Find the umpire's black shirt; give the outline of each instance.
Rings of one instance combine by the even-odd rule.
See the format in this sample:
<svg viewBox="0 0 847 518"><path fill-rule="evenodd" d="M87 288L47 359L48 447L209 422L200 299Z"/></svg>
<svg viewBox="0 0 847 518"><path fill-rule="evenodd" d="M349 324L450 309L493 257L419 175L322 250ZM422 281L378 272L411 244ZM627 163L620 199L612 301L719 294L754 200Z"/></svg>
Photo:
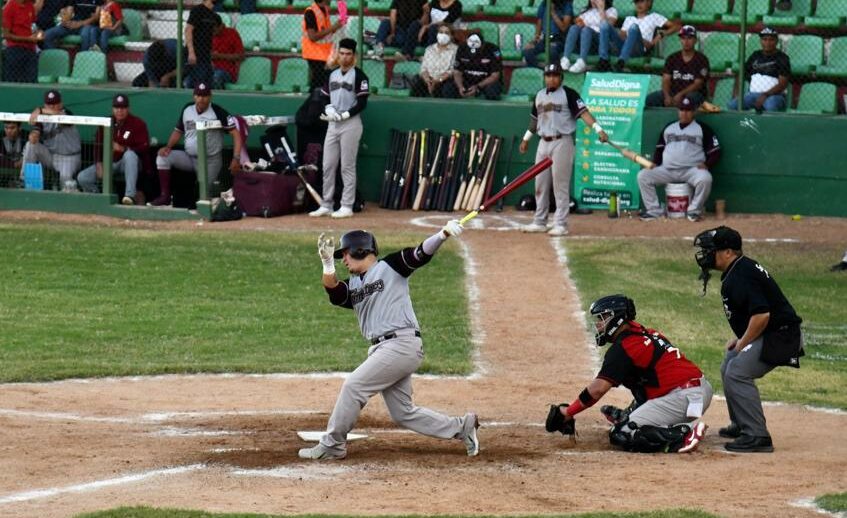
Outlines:
<svg viewBox="0 0 847 518"><path fill-rule="evenodd" d="M496 45L487 42L483 42L481 47L474 52L465 44L459 46L455 60L455 69L462 73L463 83L466 88L477 84L493 73L502 71L502 58L500 50Z"/></svg>
<svg viewBox="0 0 847 518"><path fill-rule="evenodd" d="M730 325L736 336L740 338L747 329L750 318L755 314L771 313L766 330L773 330L787 324L798 324L803 321L797 314L767 270L754 260L745 256L739 256L722 275L721 293L725 312Z"/></svg>

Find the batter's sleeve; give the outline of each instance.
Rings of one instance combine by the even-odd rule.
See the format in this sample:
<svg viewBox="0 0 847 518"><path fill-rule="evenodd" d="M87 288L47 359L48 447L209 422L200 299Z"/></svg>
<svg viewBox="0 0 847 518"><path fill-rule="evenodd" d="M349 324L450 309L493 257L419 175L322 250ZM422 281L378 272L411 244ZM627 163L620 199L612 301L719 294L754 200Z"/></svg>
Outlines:
<svg viewBox="0 0 847 518"><path fill-rule="evenodd" d="M349 285L348 283L349 279L340 282L333 288L325 288L325 290L329 296L330 302L334 305L350 309L352 309L352 300L349 293Z"/></svg>
<svg viewBox="0 0 847 518"><path fill-rule="evenodd" d="M587 109L587 107L579 94L575 90L565 86L564 88L568 102L568 108L573 118L576 119L584 113Z"/></svg>
<svg viewBox="0 0 847 518"><path fill-rule="evenodd" d="M406 248L400 251L390 254L383 259L393 270L403 277L407 278L416 270L430 262L433 256L425 253L422 244L414 248Z"/></svg>
<svg viewBox="0 0 847 518"><path fill-rule="evenodd" d="M705 163L708 169L712 169L718 162L721 156L721 150L719 140L711 127L703 123L699 123L702 129L703 135L703 146L706 159Z"/></svg>

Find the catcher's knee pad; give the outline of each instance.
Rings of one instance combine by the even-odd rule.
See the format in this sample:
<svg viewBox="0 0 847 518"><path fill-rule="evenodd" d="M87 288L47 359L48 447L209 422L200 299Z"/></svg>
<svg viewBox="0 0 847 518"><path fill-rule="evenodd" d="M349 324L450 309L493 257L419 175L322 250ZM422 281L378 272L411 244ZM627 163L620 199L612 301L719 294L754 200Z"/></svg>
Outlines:
<svg viewBox="0 0 847 518"><path fill-rule="evenodd" d="M625 442L624 434L629 440L626 444L618 444L628 451L649 453L660 452L674 453L683 445L685 437L692 429L687 425L678 425L670 427L659 427L648 425L634 427L632 423L628 423L628 427L636 429L631 435L622 431L615 433L614 428L610 434L610 440L614 445L616 440Z"/></svg>

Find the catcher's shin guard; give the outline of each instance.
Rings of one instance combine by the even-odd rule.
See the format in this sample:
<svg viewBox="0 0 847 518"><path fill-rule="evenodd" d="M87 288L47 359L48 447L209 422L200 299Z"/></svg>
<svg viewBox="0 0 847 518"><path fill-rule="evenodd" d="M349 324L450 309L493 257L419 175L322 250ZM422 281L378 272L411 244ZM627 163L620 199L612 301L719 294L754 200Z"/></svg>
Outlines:
<svg viewBox="0 0 847 518"><path fill-rule="evenodd" d="M677 425L669 427L657 427L649 425L639 426L632 422L617 426L610 431L610 443L627 451L650 453L661 452L672 453L677 451L683 446L686 435L691 431L691 427L687 425Z"/></svg>

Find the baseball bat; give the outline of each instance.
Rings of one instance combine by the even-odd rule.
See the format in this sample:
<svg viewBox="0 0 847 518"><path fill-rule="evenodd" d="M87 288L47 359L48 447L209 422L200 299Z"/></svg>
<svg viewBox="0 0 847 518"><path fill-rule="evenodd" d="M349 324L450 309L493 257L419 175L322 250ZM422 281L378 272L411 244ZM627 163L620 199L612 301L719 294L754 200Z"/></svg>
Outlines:
<svg viewBox="0 0 847 518"><path fill-rule="evenodd" d="M316 203L320 206L322 205L322 199L315 189L310 185L302 174L301 169L308 167L309 166L302 166L295 169L296 173L300 179L303 183L309 193Z"/></svg>
<svg viewBox="0 0 847 518"><path fill-rule="evenodd" d="M493 203L507 195L548 168L552 165L552 161L548 156L540 162L532 166L514 179L494 195L484 201L477 209L470 212L460 220L460 224L464 224L475 217Z"/></svg>
<svg viewBox="0 0 847 518"><path fill-rule="evenodd" d="M648 159L637 153L629 149L615 144L610 140L606 142L620 152L626 158L646 168L651 168L656 167L654 163Z"/></svg>

